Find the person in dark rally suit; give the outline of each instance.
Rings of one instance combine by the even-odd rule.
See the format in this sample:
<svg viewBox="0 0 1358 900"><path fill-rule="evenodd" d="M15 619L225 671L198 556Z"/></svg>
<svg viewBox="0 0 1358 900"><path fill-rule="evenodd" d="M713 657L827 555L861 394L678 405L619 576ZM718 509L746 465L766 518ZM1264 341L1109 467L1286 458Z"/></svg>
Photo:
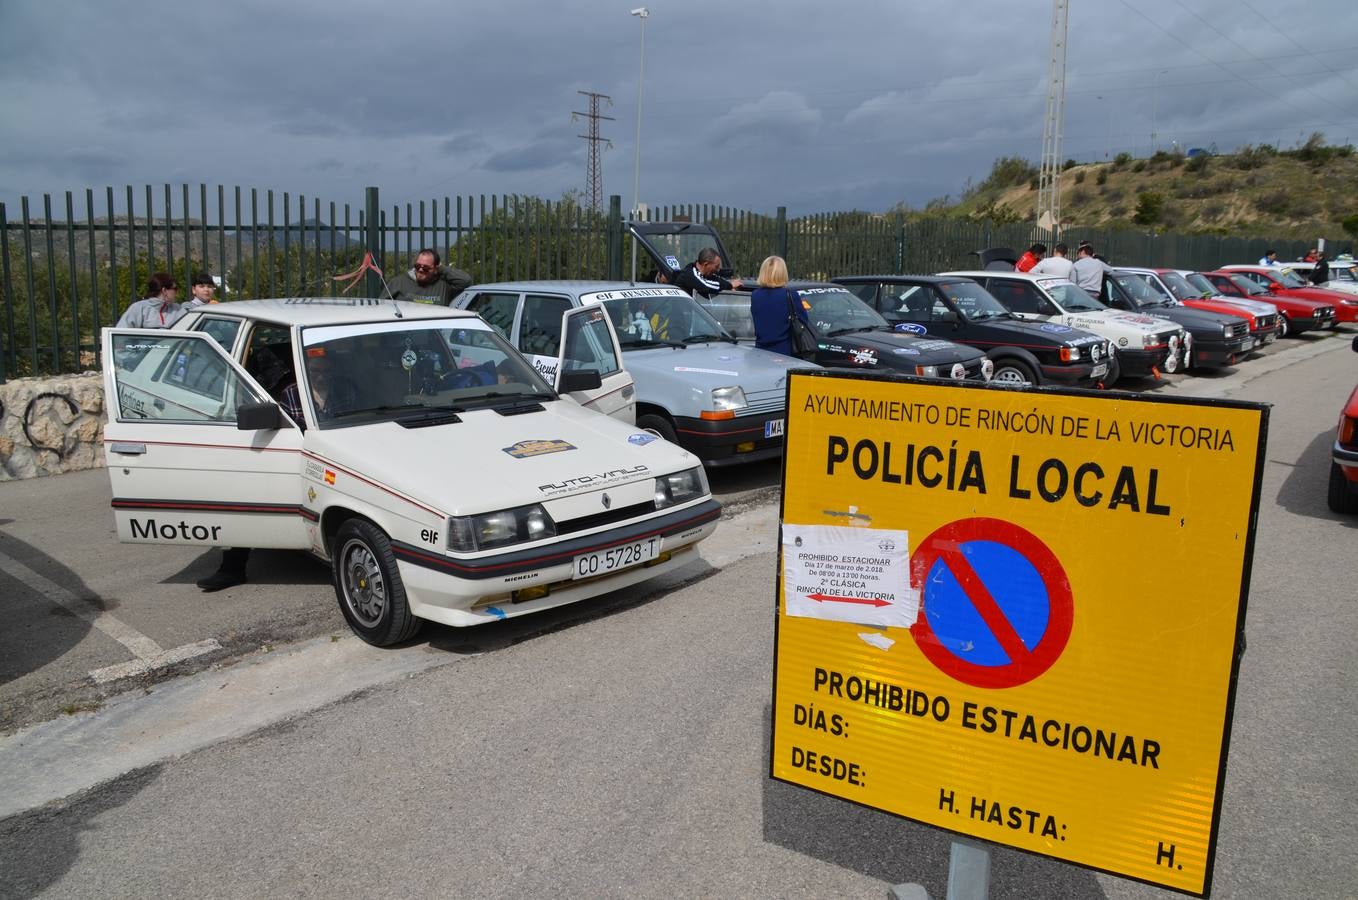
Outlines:
<svg viewBox="0 0 1358 900"><path fill-rule="evenodd" d="M700 250L696 262L679 272L673 279L672 283L692 295L709 298L725 290L741 287L742 283L740 279L729 281L717 274L722 259L714 247L708 247Z"/></svg>

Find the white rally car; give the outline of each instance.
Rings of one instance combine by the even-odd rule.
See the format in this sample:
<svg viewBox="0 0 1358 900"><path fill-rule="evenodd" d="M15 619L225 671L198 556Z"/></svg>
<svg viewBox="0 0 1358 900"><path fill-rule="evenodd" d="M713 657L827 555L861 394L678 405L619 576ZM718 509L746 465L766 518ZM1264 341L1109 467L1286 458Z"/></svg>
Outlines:
<svg viewBox="0 0 1358 900"><path fill-rule="evenodd" d="M939 273L945 275L967 277L979 282L1016 317L1032 321L1055 322L1094 333L1108 340L1116 349L1111 358L1108 385L1122 376L1143 376L1162 371L1172 373L1187 367L1192 339L1179 324L1164 318L1111 309L1068 280L1049 276L998 270L978 270Z"/></svg>
<svg viewBox="0 0 1358 900"><path fill-rule="evenodd" d="M109 418L103 438L119 538L126 542L308 550L331 564L340 609L355 632L371 644L386 645L409 639L425 619L459 627L492 622L585 599L653 577L692 558L695 545L714 531L722 507L711 497L702 466L694 455L630 424L630 407L605 416L570 398L600 389L600 373L587 362L602 352L621 359L608 319L598 308L574 309L562 316L562 358L554 388L480 316L439 306L352 299L254 300L200 307L168 330L104 329L103 346Z"/></svg>

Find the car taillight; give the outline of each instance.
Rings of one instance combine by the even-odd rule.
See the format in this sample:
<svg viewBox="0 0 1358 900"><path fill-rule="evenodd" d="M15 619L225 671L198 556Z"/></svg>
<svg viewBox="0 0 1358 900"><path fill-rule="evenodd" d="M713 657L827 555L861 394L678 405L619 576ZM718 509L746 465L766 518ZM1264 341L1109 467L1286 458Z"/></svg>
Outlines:
<svg viewBox="0 0 1358 900"><path fill-rule="evenodd" d="M1352 446L1358 443L1358 418L1341 414L1338 427L1338 443L1345 446Z"/></svg>

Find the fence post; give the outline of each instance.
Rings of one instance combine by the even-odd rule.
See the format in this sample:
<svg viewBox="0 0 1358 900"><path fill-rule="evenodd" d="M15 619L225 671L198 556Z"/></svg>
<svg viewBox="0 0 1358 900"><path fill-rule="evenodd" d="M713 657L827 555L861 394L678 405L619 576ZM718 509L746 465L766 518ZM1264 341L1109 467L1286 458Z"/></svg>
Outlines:
<svg viewBox="0 0 1358 900"><path fill-rule="evenodd" d="M789 242L787 212L785 206L778 206L776 216L776 254L786 261L788 256L788 246Z"/></svg>
<svg viewBox="0 0 1358 900"><path fill-rule="evenodd" d="M367 186L365 190L365 229L364 240L365 250L370 253L379 266L384 265L379 232L379 189L375 186ZM382 297L382 280L376 273L370 271L365 274L365 287L366 297Z"/></svg>
<svg viewBox="0 0 1358 900"><path fill-rule="evenodd" d="M896 263L895 274L904 274L904 264L906 233L905 219L903 215L898 214L897 219Z"/></svg>
<svg viewBox="0 0 1358 900"><path fill-rule="evenodd" d="M621 195L610 195L608 212L605 228L607 271L607 280L619 281L623 279L623 265L625 242L622 220Z"/></svg>

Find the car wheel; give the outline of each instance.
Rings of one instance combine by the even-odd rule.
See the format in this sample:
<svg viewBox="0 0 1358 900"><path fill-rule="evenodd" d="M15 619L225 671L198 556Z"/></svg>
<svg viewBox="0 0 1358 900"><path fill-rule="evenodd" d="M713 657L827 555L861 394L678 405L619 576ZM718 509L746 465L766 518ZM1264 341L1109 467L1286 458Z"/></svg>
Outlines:
<svg viewBox="0 0 1358 900"><path fill-rule="evenodd" d="M1277 334L1278 338L1287 337L1291 331L1288 320L1286 315L1280 313L1278 317L1278 327Z"/></svg>
<svg viewBox="0 0 1358 900"><path fill-rule="evenodd" d="M341 611L349 625L361 639L376 646L387 646L407 640L416 634L423 622L410 612L405 592L387 534L372 524L362 519L349 519L342 524L335 538L332 559L334 585Z"/></svg>
<svg viewBox="0 0 1358 900"><path fill-rule="evenodd" d="M1120 363L1115 355L1109 358L1108 371L1105 376L1103 383L1106 388L1111 388L1117 383L1121 376L1120 367Z"/></svg>
<svg viewBox="0 0 1358 900"><path fill-rule="evenodd" d="M670 443L678 444L677 435L673 426L667 419L659 415L644 415L637 418L637 427L656 434Z"/></svg>
<svg viewBox="0 0 1358 900"><path fill-rule="evenodd" d="M1019 360L1007 358L996 362L991 381L1006 384L1015 384L1030 383L1035 385L1040 383L1033 369L1026 363Z"/></svg>
<svg viewBox="0 0 1358 900"><path fill-rule="evenodd" d="M1348 481L1344 476L1342 469L1337 463L1332 462L1330 470L1327 499L1329 508L1336 513L1347 514L1358 513L1358 492Z"/></svg>

